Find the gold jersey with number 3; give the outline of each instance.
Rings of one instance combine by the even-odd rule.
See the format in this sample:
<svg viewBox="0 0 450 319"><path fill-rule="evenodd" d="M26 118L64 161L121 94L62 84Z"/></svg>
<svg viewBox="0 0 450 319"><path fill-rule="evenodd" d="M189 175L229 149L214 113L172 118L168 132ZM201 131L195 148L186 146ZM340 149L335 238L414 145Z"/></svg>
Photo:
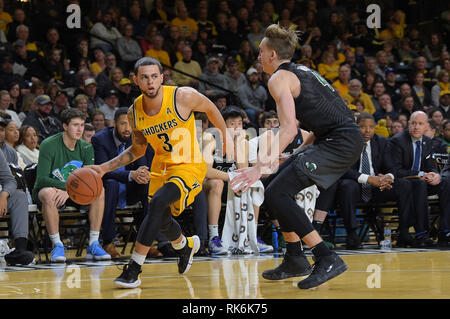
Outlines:
<svg viewBox="0 0 450 319"><path fill-rule="evenodd" d="M166 183L171 182L175 183L180 189L181 195L180 201L171 206L172 214L178 215L188 206L192 203L196 195L201 191L204 178L206 174L206 164L200 151L196 133L195 119L192 112L187 119L183 119L176 109L176 92L179 87L171 86L161 86L163 93L163 99L160 111L156 114L152 116L146 114L143 107L143 94L136 98L133 106L134 122L136 128L143 133L147 140L154 150L155 154L152 162L150 176L149 197L150 201L154 193Z"/></svg>

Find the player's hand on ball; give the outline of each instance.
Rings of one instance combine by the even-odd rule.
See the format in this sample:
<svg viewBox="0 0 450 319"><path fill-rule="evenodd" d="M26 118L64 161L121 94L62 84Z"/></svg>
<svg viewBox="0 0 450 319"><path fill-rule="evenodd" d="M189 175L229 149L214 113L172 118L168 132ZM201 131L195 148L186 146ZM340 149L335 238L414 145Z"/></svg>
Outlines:
<svg viewBox="0 0 450 319"><path fill-rule="evenodd" d="M88 168L89 168L95 171L96 173L100 175L100 177L104 177L102 176L107 172L102 169L101 165L88 165L86 166L82 166Z"/></svg>

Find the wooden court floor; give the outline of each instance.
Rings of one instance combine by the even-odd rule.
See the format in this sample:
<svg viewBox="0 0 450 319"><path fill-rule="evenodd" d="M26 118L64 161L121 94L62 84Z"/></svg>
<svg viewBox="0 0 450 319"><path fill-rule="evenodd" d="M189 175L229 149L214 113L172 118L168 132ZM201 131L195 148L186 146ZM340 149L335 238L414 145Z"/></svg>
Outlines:
<svg viewBox="0 0 450 319"><path fill-rule="evenodd" d="M293 278L275 282L264 280L261 275L262 271L275 267L282 261L282 256L274 254L221 257L195 257L190 271L184 276L178 275L175 258L157 259L147 259L141 278L143 283L140 288L129 290L114 288L113 281L121 272L121 268L127 261L126 259L116 262L86 262L82 259L76 260L60 265L40 264L27 267L10 267L0 264L0 299L121 299L125 298L142 299L315 299L450 299L450 251L401 249L395 249L388 253L382 253L376 249L365 249L360 251L337 251L349 266L348 270L342 275L312 290L299 290L296 283L303 278Z"/></svg>

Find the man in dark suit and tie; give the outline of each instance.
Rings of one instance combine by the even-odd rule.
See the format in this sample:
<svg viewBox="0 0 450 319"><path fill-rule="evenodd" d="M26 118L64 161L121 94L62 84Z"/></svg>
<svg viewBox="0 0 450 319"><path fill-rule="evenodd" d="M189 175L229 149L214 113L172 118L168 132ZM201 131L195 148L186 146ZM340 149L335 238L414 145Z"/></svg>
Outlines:
<svg viewBox="0 0 450 319"><path fill-rule="evenodd" d="M113 241L116 235L115 227L116 207L123 209L127 204L132 205L145 198L148 191L148 184L150 180L148 167L151 165L154 151L149 147L145 155L129 165L106 174L103 178L103 184L105 191L105 206L102 227L103 248L114 258L120 257L114 246ZM106 162L115 157L129 147L132 143L131 136L131 127L128 121L127 114L128 108L119 108L115 113L114 119L115 127L108 127L96 133L92 138L92 143L95 154L95 164L100 164ZM144 209L147 203L143 202Z"/></svg>
<svg viewBox="0 0 450 319"><path fill-rule="evenodd" d="M416 220L415 226L416 234L416 246L421 247L425 247L429 246L433 243L428 234L429 229L428 196L438 194L440 203L440 233L448 232L450 228L450 195L449 182L447 178L441 178L436 168L432 154L432 146L431 139L424 135L428 125L427 120L427 115L421 111L417 111L411 115L408 129L394 136L390 141L390 150L388 153L392 158L393 169L396 177L408 177L413 189L413 198Z"/></svg>
<svg viewBox="0 0 450 319"><path fill-rule="evenodd" d="M398 201L398 205L400 218L400 234L402 241L412 243L412 238L408 237L408 229L406 221L412 209L411 185L406 179L398 178L391 171L392 166L386 154L386 149L388 142L386 138L375 134L375 121L372 115L364 112L359 115L357 119L365 144L359 160L329 189L325 191L321 190L318 203L336 203L340 208L340 213L344 220L344 224L347 232L347 249L357 249L362 248L360 239L357 233L359 226L356 217L356 206L358 202L362 202L367 203L371 201L381 202L392 201Z"/></svg>
<svg viewBox="0 0 450 319"><path fill-rule="evenodd" d="M438 238L438 245L441 247L446 248L450 247L450 229L444 229L439 233ZM450 184L450 161L449 159L441 171L442 179L445 179L447 184ZM450 214L447 214L447 226L450 225Z"/></svg>

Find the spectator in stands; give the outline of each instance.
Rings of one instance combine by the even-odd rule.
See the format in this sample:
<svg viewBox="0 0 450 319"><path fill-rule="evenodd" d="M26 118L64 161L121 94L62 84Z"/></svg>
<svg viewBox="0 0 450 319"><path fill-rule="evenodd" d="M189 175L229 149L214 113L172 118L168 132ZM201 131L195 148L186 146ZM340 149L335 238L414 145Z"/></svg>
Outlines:
<svg viewBox="0 0 450 319"><path fill-rule="evenodd" d="M424 74L420 71L416 73L414 78L414 82L412 86L412 95L414 99L414 104L420 108L420 109L425 111L425 112L432 108L432 101L430 91L424 84Z"/></svg>
<svg viewBox="0 0 450 319"><path fill-rule="evenodd" d="M8 108L13 111L19 115L22 110L23 95L21 94L20 87L19 83L15 82L12 82L8 87L8 91L11 99L10 104Z"/></svg>
<svg viewBox="0 0 450 319"><path fill-rule="evenodd" d="M440 92L440 96L439 100L440 104L438 107L438 108L442 113L444 118L446 119L450 119L450 90L443 90Z"/></svg>
<svg viewBox="0 0 450 319"><path fill-rule="evenodd" d="M143 17L142 10L140 5L138 1L134 2L133 2L129 9L129 21L132 26L134 30L134 34L136 39L139 40L143 38L146 30L147 25L149 24L149 20ZM125 31L127 27L128 26L125 26Z"/></svg>
<svg viewBox="0 0 450 319"><path fill-rule="evenodd" d="M63 44L59 42L60 38L60 36L59 31L55 28L49 28L46 33L46 39L47 41L42 45L42 49L44 53L45 56L50 56L51 50L52 50L56 49L61 51L61 55L62 59L63 60L67 58L67 50L64 44Z"/></svg>
<svg viewBox="0 0 450 319"><path fill-rule="evenodd" d="M401 103L401 107L400 112L407 115L409 119L413 112L414 112L421 109L417 108L415 108L414 102L414 98L411 96L406 96L402 98Z"/></svg>
<svg viewBox="0 0 450 319"><path fill-rule="evenodd" d="M441 70L438 74L437 76L438 82L432 87L431 92L431 96L432 102L435 107L439 107L439 102L440 92L444 90L450 90L449 81L449 72L445 70Z"/></svg>
<svg viewBox="0 0 450 319"><path fill-rule="evenodd" d="M385 74L385 82L384 80L385 85L385 89L386 93L391 97L392 100L396 94L397 89L399 88L397 83L396 82L396 73L394 69L390 67L386 69Z"/></svg>
<svg viewBox="0 0 450 319"><path fill-rule="evenodd" d="M81 93L84 93L89 99L88 108L88 112L92 112L96 109L100 109L106 106L106 104L104 100L99 96L97 92L97 88L98 84L94 78L87 78L84 82L84 92Z"/></svg>
<svg viewBox="0 0 450 319"><path fill-rule="evenodd" d="M399 94L393 99L395 99L394 103L394 107L396 111L401 111L401 110L403 106L403 102L404 98L409 97L407 96L412 96L412 91L411 87L408 83L404 83L400 86L399 90ZM414 104L414 108L419 110L419 106Z"/></svg>
<svg viewBox="0 0 450 319"><path fill-rule="evenodd" d="M59 120L61 121L60 117L62 112L66 109L70 107L69 103L68 102L68 96L67 92L60 89L55 94L54 98L52 99L53 105L52 112L51 114Z"/></svg>
<svg viewBox="0 0 450 319"><path fill-rule="evenodd" d="M361 241L357 233L359 226L356 217L356 206L358 202L367 203L372 202L383 202L395 200L398 201L399 214L400 218L400 233L399 244L406 240L410 241L408 235L408 216L413 213L412 208L411 184L405 179L394 177L390 160L387 154L387 139L375 134L375 121L372 115L364 112L358 116L357 123L361 130L365 144L360 158L344 175L333 187L325 191L324 196L331 198L332 202L336 202L339 206L347 233L347 249L358 249L362 248Z"/></svg>
<svg viewBox="0 0 450 319"><path fill-rule="evenodd" d="M411 45L411 40L408 38L404 38L400 40L400 46L397 51L399 56L400 62L407 64L411 63L417 56L413 51Z"/></svg>
<svg viewBox="0 0 450 319"><path fill-rule="evenodd" d="M178 12L176 12L176 17L171 20L171 25L179 27L181 37L187 40L191 41L195 39L198 32L198 28L197 24L195 20L189 17L189 14L186 6L183 5L178 8Z"/></svg>
<svg viewBox="0 0 450 319"><path fill-rule="evenodd" d="M15 111L8 109L11 103L11 98L9 92L5 90L0 90L0 113L4 113L8 114L15 123L20 127L22 123L18 115Z"/></svg>
<svg viewBox="0 0 450 319"><path fill-rule="evenodd" d="M105 51L102 46L98 46L94 48L93 53L94 57L94 61L91 63L90 70L94 75L96 77L102 72L106 69Z"/></svg>
<svg viewBox="0 0 450 319"><path fill-rule="evenodd" d="M84 60L89 62L89 43L88 39L81 37L77 40L77 43L76 48L73 52L69 52L69 56L71 60L72 66L77 66L79 71L79 68L80 62Z"/></svg>
<svg viewBox="0 0 450 319"><path fill-rule="evenodd" d="M434 83L433 81L435 77L434 77L433 73L428 70L427 69L427 61L425 57L423 56L419 56L414 59L413 69L409 76L409 80L412 84L414 82L414 78L416 73L420 72L424 74L424 79L423 83L428 89L432 89L431 88Z"/></svg>
<svg viewBox="0 0 450 319"><path fill-rule="evenodd" d="M362 101L364 105L364 112L369 112L367 113L374 114L375 112L375 108L373 104L369 95L363 92L362 87L362 82L357 79L353 79L349 81L349 90L348 94L345 94L341 97L345 100L350 104L355 104L352 102L356 99L358 99Z"/></svg>
<svg viewBox="0 0 450 319"><path fill-rule="evenodd" d="M36 129L32 126L27 125L23 125L19 131L19 138L18 142L17 151L20 154L24 161L25 165L33 164L38 162L39 153L38 134Z"/></svg>
<svg viewBox="0 0 450 319"><path fill-rule="evenodd" d="M318 70L321 75L330 82L334 81L338 76L339 64L336 60L332 52L326 51L325 51L322 56L322 61L318 66Z"/></svg>
<svg viewBox="0 0 450 319"><path fill-rule="evenodd" d="M244 73L240 72L238 68L239 67L239 63L238 62L235 58L230 56L227 60L226 65L227 70L225 73L228 79L230 86L230 90L236 93L240 90L239 89L246 85L247 85L247 79Z"/></svg>
<svg viewBox="0 0 450 319"><path fill-rule="evenodd" d="M214 104L215 104L219 111L221 111L228 105L227 100L227 99L226 95L219 94L217 95L212 97L211 99Z"/></svg>
<svg viewBox="0 0 450 319"><path fill-rule="evenodd" d="M141 48L137 41L133 39L133 25L129 22L125 27L123 37L117 41L117 49L119 53L120 57L122 61L124 71L127 72L132 69L133 69L133 65L137 60L143 56L142 53Z"/></svg>
<svg viewBox="0 0 450 319"><path fill-rule="evenodd" d="M198 62L192 59L192 49L190 45L184 45L182 52L183 58L174 65L173 79L178 86L190 86L194 88L198 88L198 82L197 78L199 78L202 73L202 70ZM175 70L180 70L187 74L187 75L180 73ZM192 75L196 78L194 78L189 76L188 75Z"/></svg>
<svg viewBox="0 0 450 319"><path fill-rule="evenodd" d="M429 112L429 118L435 122L438 126L441 125L442 122L444 118L442 113L439 109L435 108ZM437 133L438 135L438 132Z"/></svg>
<svg viewBox="0 0 450 319"><path fill-rule="evenodd" d="M96 78L97 84L98 82L99 92L106 88L107 87L112 85L111 78L110 73L111 75L111 71L115 68L118 67L116 55L112 52L107 52L105 55L105 61L106 65L102 72L98 74Z"/></svg>
<svg viewBox="0 0 450 319"><path fill-rule="evenodd" d="M398 120L394 120L392 123L391 130L391 137L403 131L404 129L402 122Z"/></svg>
<svg viewBox="0 0 450 319"><path fill-rule="evenodd" d="M116 211L117 207L124 209L126 205L133 205L147 196L149 179L149 170L153 156L153 150L148 148L145 156L125 167L109 173L103 176L103 184L105 191L105 207L102 225L102 236L104 249L114 258L120 257L113 242L116 236L115 225ZM119 108L114 115L114 121L115 125L109 127L95 134L92 140L95 157L95 164L101 164L115 157L131 145L131 128L127 116L127 112L128 108ZM147 203L143 200L142 204L145 208Z"/></svg>
<svg viewBox="0 0 450 319"><path fill-rule="evenodd" d="M90 43L91 47L101 47L104 52L109 52L115 48L118 39L122 37L122 36L115 26L113 26L112 16L111 12L108 11L103 14L102 20L94 24L90 31L91 37Z"/></svg>
<svg viewBox="0 0 450 319"><path fill-rule="evenodd" d="M153 43L152 42L155 35L158 34L158 28L155 24L151 23L149 24L148 24L143 38L141 39L139 43L140 43L141 52L145 53L146 52L153 47Z"/></svg>
<svg viewBox="0 0 450 319"><path fill-rule="evenodd" d="M371 100L377 112L378 111L380 110L379 99L385 92L386 91L385 88L384 82L376 82L374 85L373 94L371 98Z"/></svg>
<svg viewBox="0 0 450 319"><path fill-rule="evenodd" d="M6 33L8 24L12 23L13 21L12 17L11 16L8 12L4 11L4 0L0 0L0 30Z"/></svg>
<svg viewBox="0 0 450 319"><path fill-rule="evenodd" d="M82 94L79 94L74 98L73 103L73 107L79 109L85 115L86 119L86 123L90 123L92 122L92 118L89 111L88 110L88 105L89 99L86 95Z"/></svg>
<svg viewBox="0 0 450 319"><path fill-rule="evenodd" d="M60 121L55 117L51 115L52 107L53 107L51 99L48 95L40 95L35 99L34 106L34 110L29 113L22 123L22 125L29 125L35 127L38 133L39 141L40 145L44 139L58 133L62 131L62 126Z"/></svg>
<svg viewBox="0 0 450 319"><path fill-rule="evenodd" d="M153 41L153 47L148 50L145 54L146 57L151 57L156 59L161 62L163 66L167 65L168 66L172 66L170 59L169 54L166 50L163 49L164 42L164 38L160 35L158 34L154 36Z"/></svg>
<svg viewBox="0 0 450 319"><path fill-rule="evenodd" d="M394 108L391 101L391 97L387 94L386 93L382 95L381 95L378 100L380 108L380 110L375 112L373 115L375 119L376 122L383 118L387 115L389 114L393 117L397 116L397 113Z"/></svg>
<svg viewBox="0 0 450 319"><path fill-rule="evenodd" d="M118 101L119 103L118 96L118 91L114 89L111 89L106 92L105 93L105 103L107 103L99 108L99 109L105 116L105 125L108 127L114 126L114 115L118 109L119 108Z"/></svg>
<svg viewBox="0 0 450 319"><path fill-rule="evenodd" d="M119 105L124 107L131 106L133 102L135 97L137 97L132 90L132 83L130 79L124 77L120 80L119 85L118 91L119 97Z"/></svg>
<svg viewBox="0 0 450 319"><path fill-rule="evenodd" d="M25 82L22 76L13 73L13 65L14 61L11 58L7 53L4 53L0 54L0 89L7 89L9 84L13 82L18 82L21 88L25 88Z"/></svg>
<svg viewBox="0 0 450 319"><path fill-rule="evenodd" d="M104 113L97 109L92 114L92 124L94 127L96 132L97 132L105 128L106 127L105 122L105 117Z"/></svg>
<svg viewBox="0 0 450 319"><path fill-rule="evenodd" d="M264 34L261 23L258 19L252 19L250 23L250 31L247 35L247 38L249 42L254 54L257 55L259 54L259 45L262 40L264 36Z"/></svg>
<svg viewBox="0 0 450 319"><path fill-rule="evenodd" d="M228 106L221 111L223 117L228 129L232 130L234 139L235 153L238 156L235 162L228 162L224 156L218 155L216 151L217 145L213 134L204 134L202 139L203 151L203 155L207 164L207 175L204 183L204 187L207 199L208 213L209 247L209 252L214 255L218 255L227 254L227 250L222 244L219 234L219 225L218 225L223 195L227 193L227 189L229 178L228 173L233 165L238 168L248 167L248 142L245 138L245 130L243 130L243 112L238 108L234 106Z"/></svg>
<svg viewBox="0 0 450 319"><path fill-rule="evenodd" d="M351 75L351 67L347 64L342 64L339 68L338 75L338 79L332 83L333 86L338 92L341 97L349 93L349 87L348 87Z"/></svg>
<svg viewBox="0 0 450 319"><path fill-rule="evenodd" d="M17 40L22 40L25 44L27 50L30 51L34 51L39 52L38 48L35 42L33 42L29 41L29 27L23 24L16 27L16 34Z"/></svg>
<svg viewBox="0 0 450 319"><path fill-rule="evenodd" d="M247 70L247 76L248 82L244 86L239 88L238 93L239 98L242 106L245 110L249 118L252 123L257 123L256 118L257 113L265 109L265 103L267 99L267 92L265 88L260 84L258 77L258 71L252 67Z"/></svg>
<svg viewBox="0 0 450 319"><path fill-rule="evenodd" d="M235 54L239 51L241 43L246 38L241 34L238 29L238 19L234 16L230 16L228 19L228 27L226 31L218 38L218 43L225 45L227 49L231 54Z"/></svg>
<svg viewBox="0 0 450 319"><path fill-rule="evenodd" d="M239 51L237 55L235 57L239 64L239 65L238 69L242 72L246 72L250 67L252 67L256 60L256 58L250 46L250 44L248 40L243 40L240 45Z"/></svg>
<svg viewBox="0 0 450 319"><path fill-rule="evenodd" d="M28 265L34 263L34 254L27 250L27 240L29 232L28 223L28 202L26 193L23 190L17 189L17 182L12 174L6 158L3 152L0 150L0 183L1 187L0 196L0 217L4 217L8 213L10 217L11 229L11 233L14 240L15 249L4 256L7 264L11 266L18 265ZM3 120L0 118L0 127L3 127Z"/></svg>
<svg viewBox="0 0 450 319"><path fill-rule="evenodd" d="M372 84L376 82L384 81L384 79L381 75L376 72L377 62L376 58L369 56L365 58L365 71L362 78L363 87L367 86L368 82L367 78L370 76L372 79Z"/></svg>
<svg viewBox="0 0 450 319"><path fill-rule="evenodd" d="M215 95L221 94L222 95L227 95L229 88L229 82L226 76L220 73L219 72L219 66L220 60L216 57L212 57L208 59L206 69L200 76L199 91L207 96L211 98Z"/></svg>
<svg viewBox="0 0 450 319"><path fill-rule="evenodd" d="M425 45L424 52L424 54L427 60L434 63L438 62L440 58L442 52L447 50L447 47L445 43L443 43L441 36L439 33L433 32L435 33L431 33L430 39L429 43Z"/></svg>
<svg viewBox="0 0 450 319"><path fill-rule="evenodd" d="M446 152L450 154L450 121L447 120L446 122L443 122L442 127L442 131L443 131L442 135L442 139L443 141L447 146Z"/></svg>
<svg viewBox="0 0 450 319"><path fill-rule="evenodd" d="M432 155L437 154L446 154L447 152L447 144L443 142L442 138L436 135L437 131L439 127L432 119L428 119L428 125L426 130L423 134L431 139L432 147Z"/></svg>
<svg viewBox="0 0 450 319"><path fill-rule="evenodd" d="M7 120L7 124L5 128L5 133L4 142L8 144L11 147L15 149L17 145L19 138L19 128L15 122L11 120Z"/></svg>
<svg viewBox="0 0 450 319"><path fill-rule="evenodd" d="M66 190L66 181L71 171L84 166L94 164L94 151L92 146L81 139L84 127L85 119L81 111L77 109L72 108L64 111L62 115L64 131L45 140L40 146L40 151L37 169L37 175L33 193L33 198L41 209L49 236L53 246L50 262L66 262L65 249L59 235L59 217L58 208L67 205L81 208L78 204L71 201ZM86 259L105 260L111 259L110 255L103 250L98 241L103 214L105 194L103 190L98 199L89 206L89 223L90 227L89 242L86 255Z"/></svg>
<svg viewBox="0 0 450 319"><path fill-rule="evenodd" d="M206 7L202 7L198 9L197 19L196 22L197 22L198 30L199 33L204 32L208 35L208 39L210 39L210 41L214 42L215 37L217 37L217 31L214 22L208 20L208 8Z"/></svg>
<svg viewBox="0 0 450 319"><path fill-rule="evenodd" d="M164 7L164 1L162 0L155 0L153 4L152 10L150 11L149 16L149 20L161 31L169 27L170 23L168 19L168 15Z"/></svg>
<svg viewBox="0 0 450 319"><path fill-rule="evenodd" d="M82 139L88 143L91 144L91 140L95 133L95 129L91 124L87 123L85 123L84 130L83 129Z"/></svg>
<svg viewBox="0 0 450 319"><path fill-rule="evenodd" d="M392 165L396 178L401 178L409 176L416 176L421 177L409 179L412 184L412 191L416 222L415 226L416 236L414 245L417 247L426 247L431 245L432 241L429 237L429 232L428 195L439 194L441 216L440 223L440 231L450 229L448 224L450 209L450 190L446 180L442 180L434 165L434 161L431 155L432 149L432 144L430 138L423 136L428 126L428 117L423 111L417 111L412 114L409 123L409 129L402 132L394 136L390 141L390 150L388 153L392 158Z"/></svg>

